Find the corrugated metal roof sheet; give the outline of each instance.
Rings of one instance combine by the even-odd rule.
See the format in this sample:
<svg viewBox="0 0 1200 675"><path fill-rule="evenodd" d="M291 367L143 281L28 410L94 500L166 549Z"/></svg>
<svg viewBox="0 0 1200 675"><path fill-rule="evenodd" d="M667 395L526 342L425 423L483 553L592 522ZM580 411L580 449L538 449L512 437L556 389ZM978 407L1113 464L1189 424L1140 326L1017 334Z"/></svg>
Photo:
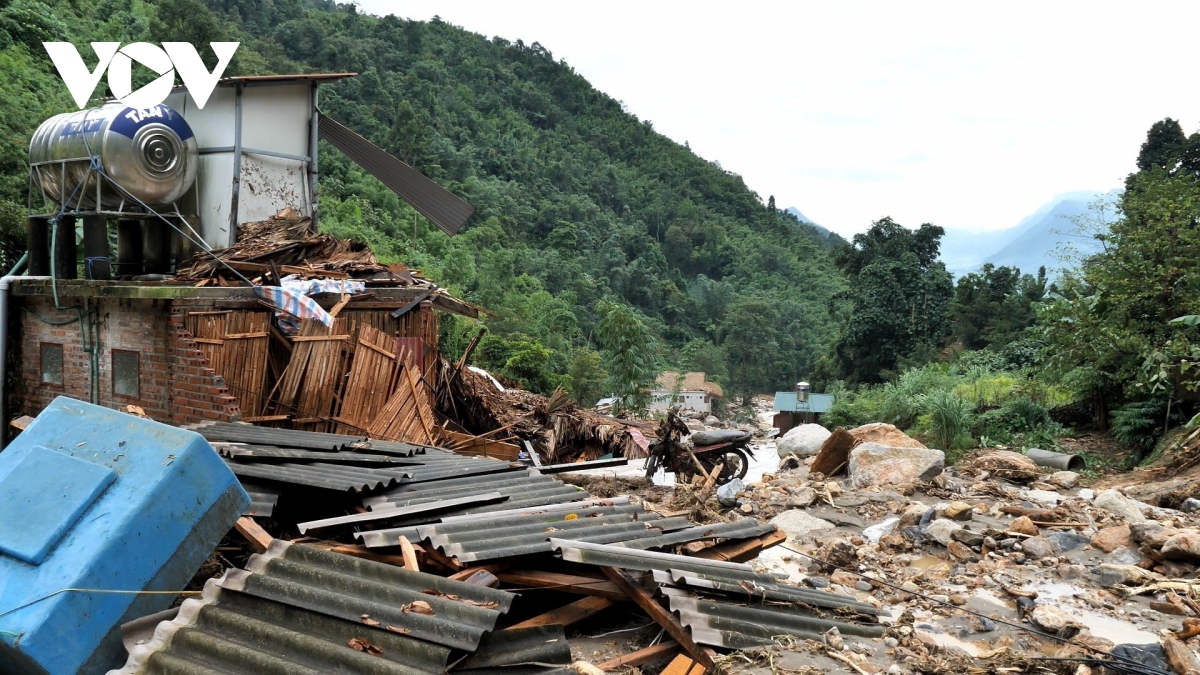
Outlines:
<svg viewBox="0 0 1200 675"><path fill-rule="evenodd" d="M335 451L356 443L367 443L366 437L263 427L242 423L217 422L211 424L192 427L194 431L200 434L210 441L222 441L272 445L278 447L327 451Z"/></svg>
<svg viewBox="0 0 1200 675"><path fill-rule="evenodd" d="M883 627L873 623L856 623L832 617L869 616L879 613L874 608L847 596L784 585L776 577L757 573L748 565L589 543L566 541L555 538L551 543L565 561L651 572L670 610L675 613L697 643L718 647L741 648L770 644L775 636L785 635L820 640L824 631L836 626L843 634L876 637L883 635ZM695 597L692 590L720 597Z"/></svg>
<svg viewBox="0 0 1200 675"><path fill-rule="evenodd" d="M163 675L185 673L192 675L259 675L263 673L314 675L337 672L352 672L409 675L444 672L452 649L368 625L359 620L350 621L288 604L223 589L215 578L206 584L202 598L185 600L174 620L159 623L149 641L132 648L125 666L108 675ZM350 642L357 639L376 647L380 654L372 655L351 648Z"/></svg>
<svg viewBox="0 0 1200 675"><path fill-rule="evenodd" d="M247 463L226 459L226 463L238 478L247 477L257 481L297 485L343 492L361 492L388 488L397 485L400 480L412 475L408 471L388 471L359 467L348 467L325 463L283 463L279 464Z"/></svg>
<svg viewBox="0 0 1200 675"><path fill-rule="evenodd" d="M525 665L569 665L572 661L571 649L561 625L550 625L539 627L494 631L484 636L478 649L453 667L455 671L476 672L481 669L502 668Z"/></svg>
<svg viewBox="0 0 1200 675"><path fill-rule="evenodd" d="M834 402L834 396L830 394L820 394L810 393L808 403L799 402L796 392L776 392L773 410L783 412L800 412L822 414L828 411Z"/></svg>
<svg viewBox="0 0 1200 675"><path fill-rule="evenodd" d="M760 524L751 519L743 519L734 522L695 526L658 536L646 537L619 543L623 547L639 549L655 549L667 546L712 539L743 539L761 536L776 531L776 527L770 523Z"/></svg>
<svg viewBox="0 0 1200 675"><path fill-rule="evenodd" d="M474 207L395 157L326 115L319 114L319 135L380 181L449 235L456 234L474 211Z"/></svg>
<svg viewBox="0 0 1200 675"><path fill-rule="evenodd" d="M686 528L691 523L685 518L667 518L636 505L603 505L546 512L500 514L478 519L421 526L416 529L421 539L462 563L551 552L550 537L570 540L608 543L661 535L665 532Z"/></svg>
<svg viewBox="0 0 1200 675"><path fill-rule="evenodd" d="M251 504L243 513L243 515L268 518L272 516L275 507L280 497L280 492L271 487L240 479L238 480L251 499Z"/></svg>
<svg viewBox="0 0 1200 675"><path fill-rule="evenodd" d="M505 497L498 492L443 500L410 506L378 509L368 512L298 523L297 527L301 534L307 534L313 531L341 527L350 527L365 524L374 525L389 521L408 520L434 513L457 509L465 505L478 505L502 501Z"/></svg>
<svg viewBox="0 0 1200 675"><path fill-rule="evenodd" d="M245 570L231 570L218 582L221 587L351 621L378 622L381 627L394 626L412 637L439 645L473 651L484 633L493 628L500 614L508 611L514 598L512 593L455 581L390 565L276 540L264 554L252 556ZM433 613L427 614L410 609L416 600L429 603Z"/></svg>
<svg viewBox="0 0 1200 675"><path fill-rule="evenodd" d="M482 507L475 513L443 517L438 519L443 524L454 524L473 523L472 527L485 528L484 521L491 523L504 522L519 515L534 513L547 515L552 514L578 513L582 510L601 506L608 507L623 507L632 511L638 507L629 503L629 497L617 497L609 499L578 501L568 503L548 504L542 503L517 506L499 511L494 507ZM421 541L422 537L419 532L421 525L410 526L356 533L356 537L360 539L364 545L370 548L398 546L397 537L404 537L414 543ZM580 491L576 493L584 498L588 496L586 492ZM513 502L506 502L498 506L508 507Z"/></svg>

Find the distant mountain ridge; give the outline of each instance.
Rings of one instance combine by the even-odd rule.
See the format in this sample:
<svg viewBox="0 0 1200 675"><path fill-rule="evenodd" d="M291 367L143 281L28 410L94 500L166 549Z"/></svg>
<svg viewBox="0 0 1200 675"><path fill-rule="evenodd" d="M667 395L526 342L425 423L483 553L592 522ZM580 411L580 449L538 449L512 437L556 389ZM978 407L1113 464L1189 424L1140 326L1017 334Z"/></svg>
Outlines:
<svg viewBox="0 0 1200 675"><path fill-rule="evenodd" d="M785 212L793 215L801 222L810 225L823 235L827 237L831 235L831 231L812 220L806 216L796 207L792 206L785 209Z"/></svg>
<svg viewBox="0 0 1200 675"><path fill-rule="evenodd" d="M1018 267L1022 272L1035 273L1042 265L1051 273L1067 266L1060 255L1068 246L1077 254L1088 255L1099 250L1099 242L1077 236L1075 219L1088 213L1091 205L1098 199L1115 199L1120 193L1118 189L1107 193L1088 191L1071 192L1058 195L1040 207L1013 227L1001 230L974 232L957 228L947 228L941 247L941 258L950 272L957 276L977 270L986 263L1001 266Z"/></svg>

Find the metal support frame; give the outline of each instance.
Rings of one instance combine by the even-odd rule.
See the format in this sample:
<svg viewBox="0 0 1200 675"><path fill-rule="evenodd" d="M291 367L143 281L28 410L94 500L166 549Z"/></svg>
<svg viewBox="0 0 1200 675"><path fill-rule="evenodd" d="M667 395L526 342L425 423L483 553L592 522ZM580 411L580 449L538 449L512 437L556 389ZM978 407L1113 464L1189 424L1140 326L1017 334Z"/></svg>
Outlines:
<svg viewBox="0 0 1200 675"><path fill-rule="evenodd" d="M232 246L236 243L238 219L241 170L241 161L243 149L242 142L242 125L243 87L240 83L235 86L235 109L234 132L234 159L228 232L228 246Z"/></svg>
<svg viewBox="0 0 1200 675"><path fill-rule="evenodd" d="M309 153L310 157L309 166L309 187L311 228L314 235L318 229L318 218L319 204L318 200L319 154L319 112L318 83L314 81L311 86L311 113Z"/></svg>

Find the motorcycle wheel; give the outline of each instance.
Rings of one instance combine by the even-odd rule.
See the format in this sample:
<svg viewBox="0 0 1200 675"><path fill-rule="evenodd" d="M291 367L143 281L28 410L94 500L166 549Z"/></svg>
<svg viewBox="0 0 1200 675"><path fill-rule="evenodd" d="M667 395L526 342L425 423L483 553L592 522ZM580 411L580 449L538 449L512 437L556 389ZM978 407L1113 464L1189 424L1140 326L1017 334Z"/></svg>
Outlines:
<svg viewBox="0 0 1200 675"><path fill-rule="evenodd" d="M715 482L722 485L736 479L744 479L748 472L750 464L750 459L747 453L741 448L734 448L723 452L713 459L713 465L723 463L723 467Z"/></svg>

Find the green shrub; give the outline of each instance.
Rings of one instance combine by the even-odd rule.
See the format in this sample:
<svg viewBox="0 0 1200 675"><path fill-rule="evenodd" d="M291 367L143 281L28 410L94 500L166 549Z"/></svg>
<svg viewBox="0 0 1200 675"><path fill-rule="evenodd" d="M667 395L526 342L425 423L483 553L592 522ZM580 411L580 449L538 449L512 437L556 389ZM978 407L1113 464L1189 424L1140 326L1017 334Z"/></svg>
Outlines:
<svg viewBox="0 0 1200 675"><path fill-rule="evenodd" d="M930 431L937 446L947 452L961 448L970 442L970 432L975 407L969 402L949 391L939 391L925 397L925 405L928 410Z"/></svg>

